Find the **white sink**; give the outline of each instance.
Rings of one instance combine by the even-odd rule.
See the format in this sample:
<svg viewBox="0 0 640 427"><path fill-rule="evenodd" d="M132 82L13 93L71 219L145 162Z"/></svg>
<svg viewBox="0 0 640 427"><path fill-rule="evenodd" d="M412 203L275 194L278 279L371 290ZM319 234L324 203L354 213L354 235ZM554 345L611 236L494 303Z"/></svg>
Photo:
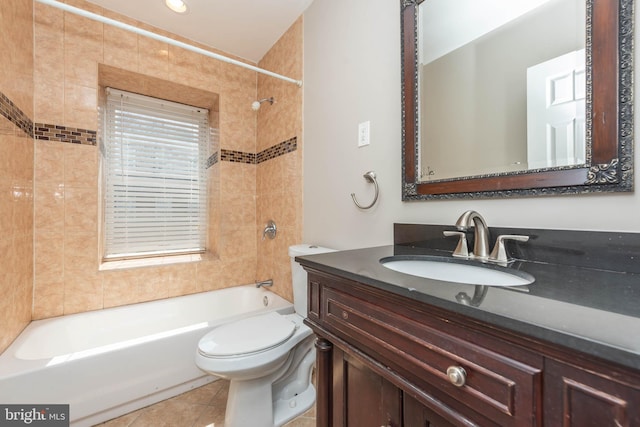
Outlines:
<svg viewBox="0 0 640 427"><path fill-rule="evenodd" d="M423 257L419 258L403 256L381 258L380 263L385 267L405 274L425 278L450 282L474 285L496 286L501 287L529 285L536 279L528 273L490 265L474 265L462 263L455 259L432 257Z"/></svg>

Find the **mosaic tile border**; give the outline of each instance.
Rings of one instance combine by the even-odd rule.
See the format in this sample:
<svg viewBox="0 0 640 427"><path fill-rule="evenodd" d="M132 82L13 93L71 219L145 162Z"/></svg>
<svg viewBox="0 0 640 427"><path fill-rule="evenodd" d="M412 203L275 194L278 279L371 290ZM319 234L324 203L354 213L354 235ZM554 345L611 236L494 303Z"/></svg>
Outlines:
<svg viewBox="0 0 640 427"><path fill-rule="evenodd" d="M34 135L35 139L40 140L54 141L96 146L97 136L97 132L93 130L89 130L85 129L68 127L64 126L40 123L34 123Z"/></svg>
<svg viewBox="0 0 640 427"><path fill-rule="evenodd" d="M297 137L294 137L266 149L257 154L231 150L221 149L219 159L221 161L227 161L236 163L253 164L259 164L269 160L297 150ZM207 168L218 162L218 152L215 152L207 161Z"/></svg>
<svg viewBox="0 0 640 427"><path fill-rule="evenodd" d="M37 140L41 140L97 146L97 131L43 123L35 123L1 91L0 93L0 114L17 126L30 137ZM225 149L216 152L207 159L207 168L221 161L250 164L258 164L297 150L297 136L287 140L266 149L257 154Z"/></svg>
<svg viewBox="0 0 640 427"><path fill-rule="evenodd" d="M4 93L0 92L0 114L18 127L31 138L42 140L91 145L96 145L97 135L97 131L42 123L35 123L12 101L7 97Z"/></svg>
<svg viewBox="0 0 640 427"><path fill-rule="evenodd" d="M33 138L33 122L21 109L10 100L4 93L0 92L0 114L18 127L29 136Z"/></svg>
<svg viewBox="0 0 640 427"><path fill-rule="evenodd" d="M218 162L218 152L216 151L215 153L210 156L207 160L206 165L206 169L210 168L212 166L216 163Z"/></svg>
<svg viewBox="0 0 640 427"><path fill-rule="evenodd" d="M236 163L255 164L256 162L256 154L238 151L222 149L220 151L220 161L227 161Z"/></svg>
<svg viewBox="0 0 640 427"><path fill-rule="evenodd" d="M256 155L256 164L258 164L271 159L276 158L280 156L297 150L297 136L290 139L282 142L273 146L262 151Z"/></svg>

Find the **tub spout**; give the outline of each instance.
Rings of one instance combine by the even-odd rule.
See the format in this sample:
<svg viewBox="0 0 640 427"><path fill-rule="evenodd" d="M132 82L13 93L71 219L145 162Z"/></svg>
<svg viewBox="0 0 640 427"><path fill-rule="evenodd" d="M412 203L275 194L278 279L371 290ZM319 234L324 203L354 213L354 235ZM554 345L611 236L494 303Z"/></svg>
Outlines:
<svg viewBox="0 0 640 427"><path fill-rule="evenodd" d="M256 287L258 288L265 287L269 287L273 286L273 279L267 279L267 280L256 282Z"/></svg>

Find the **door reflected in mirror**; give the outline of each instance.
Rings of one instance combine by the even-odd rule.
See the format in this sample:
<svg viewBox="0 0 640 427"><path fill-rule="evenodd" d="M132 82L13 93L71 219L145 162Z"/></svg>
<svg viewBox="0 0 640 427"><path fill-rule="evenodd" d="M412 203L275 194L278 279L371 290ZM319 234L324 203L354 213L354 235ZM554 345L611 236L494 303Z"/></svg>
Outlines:
<svg viewBox="0 0 640 427"><path fill-rule="evenodd" d="M418 18L419 96L420 182L554 167L584 166L586 161L585 102L586 89L585 70L585 0L426 0L420 4Z"/></svg>

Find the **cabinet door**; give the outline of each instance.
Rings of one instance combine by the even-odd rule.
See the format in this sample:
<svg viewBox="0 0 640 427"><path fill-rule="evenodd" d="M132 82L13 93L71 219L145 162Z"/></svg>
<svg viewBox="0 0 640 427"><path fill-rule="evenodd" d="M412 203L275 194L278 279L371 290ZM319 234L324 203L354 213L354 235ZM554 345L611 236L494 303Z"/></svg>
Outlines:
<svg viewBox="0 0 640 427"><path fill-rule="evenodd" d="M402 427L402 392L390 382L374 372L358 360L335 348L334 354L333 378L334 382L333 391L333 420L332 427L364 427L377 426Z"/></svg>
<svg viewBox="0 0 640 427"><path fill-rule="evenodd" d="M485 426L517 427L542 425L539 415L542 381L542 357L489 336L438 318L420 307L410 307L411 301L398 301L377 297L367 289L357 289L355 285L338 290L338 286L322 284L319 312L323 329L343 340L386 367L389 377L396 377L401 384L405 382L433 397L436 405L442 406L440 414L454 408L458 425L468 425L470 421ZM448 374L450 368L465 372L462 387L452 384Z"/></svg>
<svg viewBox="0 0 640 427"><path fill-rule="evenodd" d="M633 385L623 382L624 378L619 375L606 375L605 371L596 373L554 360L548 359L545 363L544 398L545 425L569 427L628 427L640 425L640 387L637 383Z"/></svg>
<svg viewBox="0 0 640 427"><path fill-rule="evenodd" d="M405 393L403 401L403 407L404 422L403 427L454 427L454 425L438 415L409 395Z"/></svg>

